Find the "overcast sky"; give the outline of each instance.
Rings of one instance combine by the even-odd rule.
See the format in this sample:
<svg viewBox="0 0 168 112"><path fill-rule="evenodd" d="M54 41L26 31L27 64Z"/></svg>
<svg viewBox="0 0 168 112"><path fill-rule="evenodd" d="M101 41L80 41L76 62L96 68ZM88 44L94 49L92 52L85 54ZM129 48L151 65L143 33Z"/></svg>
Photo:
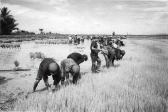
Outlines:
<svg viewBox="0 0 168 112"><path fill-rule="evenodd" d="M9 10L11 10L11 13L17 21L19 29L23 30L32 31L38 33L40 28L44 29L45 32L50 32L48 31L60 33L81 34L111 34L114 30L116 34L127 34L127 32L130 34L149 34L168 33L168 0L1 0L1 7L8 7Z"/></svg>

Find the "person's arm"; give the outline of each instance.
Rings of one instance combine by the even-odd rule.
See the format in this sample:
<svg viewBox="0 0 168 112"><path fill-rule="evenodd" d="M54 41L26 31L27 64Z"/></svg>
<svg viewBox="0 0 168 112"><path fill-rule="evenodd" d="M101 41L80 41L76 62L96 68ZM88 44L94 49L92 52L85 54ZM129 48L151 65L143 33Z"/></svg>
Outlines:
<svg viewBox="0 0 168 112"><path fill-rule="evenodd" d="M61 71L60 67L56 70L58 71L56 75L52 75L53 79L54 80L53 85L56 87L61 80L62 76L61 78ZM52 87L51 86L51 88L52 88Z"/></svg>
<svg viewBox="0 0 168 112"><path fill-rule="evenodd" d="M36 86L37 88L39 81L40 83L40 80L36 80L34 83L33 90L34 93L36 89Z"/></svg>
<svg viewBox="0 0 168 112"><path fill-rule="evenodd" d="M48 82L48 78L46 79L43 78L45 85L47 88L48 89L50 89L50 86Z"/></svg>
<svg viewBox="0 0 168 112"><path fill-rule="evenodd" d="M101 49L95 48L91 43L91 50L94 50L101 51Z"/></svg>
<svg viewBox="0 0 168 112"><path fill-rule="evenodd" d="M38 84L42 78L43 77L42 73L43 75L41 68L41 67L40 65L36 79L36 81L34 83L33 88L33 92L35 92L36 88L38 85Z"/></svg>

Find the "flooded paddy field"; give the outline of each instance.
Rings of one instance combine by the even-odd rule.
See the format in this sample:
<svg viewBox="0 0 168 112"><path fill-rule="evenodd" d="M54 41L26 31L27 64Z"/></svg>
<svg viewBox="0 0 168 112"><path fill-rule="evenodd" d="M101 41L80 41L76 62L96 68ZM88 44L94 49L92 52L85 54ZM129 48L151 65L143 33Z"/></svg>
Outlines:
<svg viewBox="0 0 168 112"><path fill-rule="evenodd" d="M81 65L81 72L85 73L86 72L91 72L90 67L91 67L90 52L90 41L86 39L85 43L81 43L80 45L60 44L38 44L34 41L28 41L19 43L21 44L20 48L0 48L0 77L1 75L0 84L0 88L1 86L0 92L2 99L7 97L15 97L19 94L23 93L23 91L26 93L32 90L33 84L35 80L39 66L39 65L42 60L43 59L31 59L30 57L30 53L40 52L44 54L46 58L47 57L50 58L54 58L59 65L63 59L67 58L68 55L73 52L78 52L82 54L87 54L90 60ZM19 67L26 69L32 69L29 71L13 71L11 70L15 67L14 62L16 60L20 63ZM42 80L36 90L41 89L45 87L43 82ZM49 77L50 84L52 83L52 79L53 78Z"/></svg>
<svg viewBox="0 0 168 112"><path fill-rule="evenodd" d="M85 40L85 42L78 45L58 44L37 44L33 41L26 42L22 42L20 49L4 49L0 48L0 66L1 70L14 68L13 62L17 59L20 63L20 67L32 69L29 71L1 71L0 76L4 78L0 80L0 89L1 101L0 106L1 110L28 111L88 111L88 112L92 111L96 112L103 111L121 111L128 112L132 111L161 112L167 111L168 86L168 45L168 39L139 39L129 38L122 41L127 45L120 48L126 51L126 55L124 56L122 60L114 62L115 66L108 69L103 67L105 64L105 60L102 54L99 54L100 58L102 62L101 72L97 74L92 74L91 71L90 46L90 40ZM33 88L33 83L34 83L38 68L41 61L40 59L30 59L30 52L42 52L46 57L50 57L55 58L56 62L60 65L61 60L65 59L70 53L74 52L78 52L82 54L87 54L89 59L81 64L81 72L84 74L77 85L73 85L71 84L65 87L61 87L60 90L53 92L55 94L49 95L42 80L37 87L37 92L27 95ZM49 83L52 84L52 79L53 78L49 77Z"/></svg>

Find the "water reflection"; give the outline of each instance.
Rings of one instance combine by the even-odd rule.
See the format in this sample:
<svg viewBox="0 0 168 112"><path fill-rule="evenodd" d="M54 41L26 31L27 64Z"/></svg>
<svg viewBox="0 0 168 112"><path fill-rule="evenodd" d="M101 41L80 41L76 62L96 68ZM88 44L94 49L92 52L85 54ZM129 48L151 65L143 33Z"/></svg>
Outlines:
<svg viewBox="0 0 168 112"><path fill-rule="evenodd" d="M90 42L89 40L85 40L85 42L78 45L59 44L35 44L35 42L22 42L21 47L21 49L4 49L0 48L0 64L1 70L6 69L12 69L14 66L13 62L16 60L17 60L21 63L20 64L19 66L25 68L31 68L33 63L37 67L38 67L41 60L36 60L32 61L30 58L29 53L32 52L42 52L47 57L52 57L56 59L59 64L60 62L60 61L66 58L70 53L74 52L78 52L82 54L84 54L84 53L88 55L89 58L90 56Z"/></svg>

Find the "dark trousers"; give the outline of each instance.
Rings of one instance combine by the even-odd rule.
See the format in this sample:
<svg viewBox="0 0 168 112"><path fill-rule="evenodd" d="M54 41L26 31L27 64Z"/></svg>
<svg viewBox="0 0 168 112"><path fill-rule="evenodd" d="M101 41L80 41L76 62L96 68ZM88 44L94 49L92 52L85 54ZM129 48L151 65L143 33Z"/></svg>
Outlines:
<svg viewBox="0 0 168 112"><path fill-rule="evenodd" d="M100 58L97 56L91 54L92 65L91 70L94 74L95 72L100 70L101 62Z"/></svg>

